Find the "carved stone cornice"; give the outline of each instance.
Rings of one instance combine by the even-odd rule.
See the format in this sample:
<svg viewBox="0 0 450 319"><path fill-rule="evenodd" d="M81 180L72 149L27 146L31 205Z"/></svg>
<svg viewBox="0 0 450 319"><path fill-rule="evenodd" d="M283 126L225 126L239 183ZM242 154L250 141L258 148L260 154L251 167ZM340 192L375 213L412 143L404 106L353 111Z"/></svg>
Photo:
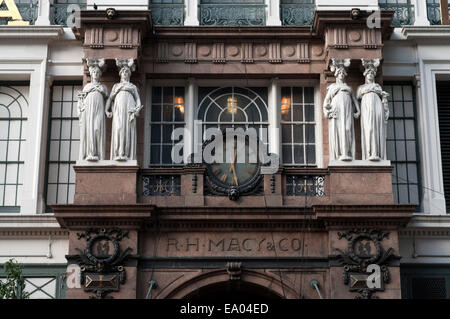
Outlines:
<svg viewBox="0 0 450 319"><path fill-rule="evenodd" d="M317 218L323 221L327 229L349 227L376 227L390 229L396 229L405 227L411 219L416 208L416 205L313 205Z"/></svg>
<svg viewBox="0 0 450 319"><path fill-rule="evenodd" d="M83 10L80 14L80 27L73 30L77 38L83 42L83 46L85 53L85 58L96 58L101 57L106 59L125 58L131 58L138 59L140 56L140 51L143 39L152 34L152 20L150 11L116 11L116 16L108 18L105 10Z"/></svg>
<svg viewBox="0 0 450 319"><path fill-rule="evenodd" d="M53 205L52 208L55 212L55 216L62 228L73 230L82 230L95 227L119 227L122 229L140 229L144 226L145 222L152 219L155 206L151 205L141 205L136 205Z"/></svg>

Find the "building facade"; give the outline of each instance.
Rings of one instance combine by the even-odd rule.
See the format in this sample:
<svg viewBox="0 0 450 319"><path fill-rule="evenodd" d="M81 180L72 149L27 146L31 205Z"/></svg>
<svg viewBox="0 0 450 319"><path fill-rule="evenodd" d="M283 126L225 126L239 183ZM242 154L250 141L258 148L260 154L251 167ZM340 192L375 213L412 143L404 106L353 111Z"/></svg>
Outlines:
<svg viewBox="0 0 450 319"><path fill-rule="evenodd" d="M449 26L441 24L439 0L360 1L194 1L48 1L18 0L1 2L0 29L0 237L0 263L13 258L23 264L31 298L172 298L205 299L229 295L268 298L450 298L450 226L447 214L449 179L446 87L450 84ZM350 59L346 81L355 93L364 82L362 59L380 59L376 80L390 96L386 146L387 160L376 164L362 160L360 119L354 119L356 159L346 164L330 160L330 122L322 113L328 87L337 80L330 68L339 59ZM79 93L91 81L91 61L104 59L100 80L111 94L115 83L121 82L116 59L130 60L131 82L136 85L143 107L136 119L136 157L134 161L110 161L115 118L104 118L105 158L96 162L80 161L80 144ZM192 160L192 154L211 143L200 138L207 128L253 128L267 153L280 159L276 171L268 170L261 162L230 167ZM182 137L182 162L175 162L171 152L181 142L170 135L180 128L190 133ZM376 287L367 287L368 265L376 267L382 276Z"/></svg>

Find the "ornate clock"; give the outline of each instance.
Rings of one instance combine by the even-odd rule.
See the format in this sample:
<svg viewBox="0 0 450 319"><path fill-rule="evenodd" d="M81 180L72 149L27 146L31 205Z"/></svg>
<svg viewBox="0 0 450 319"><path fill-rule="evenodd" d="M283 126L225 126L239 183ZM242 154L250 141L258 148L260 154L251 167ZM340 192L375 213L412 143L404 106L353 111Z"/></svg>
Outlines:
<svg viewBox="0 0 450 319"><path fill-rule="evenodd" d="M261 166L259 162L255 163L250 163L249 159L254 151L249 146L249 139L245 138L245 148L238 149L238 144L235 138L231 151L227 152L227 144L224 136L223 149L223 161L220 163L214 162L210 164L206 164L207 169L205 179L208 187L212 194L217 195L227 195L230 200L238 200L241 195L247 195L255 193L262 181ZM245 152L245 163L240 163L237 161L238 157L238 152ZM227 154L231 154L231 158L226 159ZM208 141L204 143L206 145L213 141Z"/></svg>

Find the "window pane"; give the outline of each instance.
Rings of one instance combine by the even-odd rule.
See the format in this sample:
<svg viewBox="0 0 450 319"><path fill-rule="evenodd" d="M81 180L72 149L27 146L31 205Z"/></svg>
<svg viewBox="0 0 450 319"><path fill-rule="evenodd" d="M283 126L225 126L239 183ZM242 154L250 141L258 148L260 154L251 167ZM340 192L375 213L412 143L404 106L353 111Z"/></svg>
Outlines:
<svg viewBox="0 0 450 319"><path fill-rule="evenodd" d="M295 124L293 125L294 131L294 143L304 143L304 125Z"/></svg>
<svg viewBox="0 0 450 319"><path fill-rule="evenodd" d="M292 146L287 146L283 145L282 147L283 161L284 163L288 164L292 164Z"/></svg>
<svg viewBox="0 0 450 319"><path fill-rule="evenodd" d="M291 143L292 141L292 129L291 125L282 125L282 142L285 143Z"/></svg>

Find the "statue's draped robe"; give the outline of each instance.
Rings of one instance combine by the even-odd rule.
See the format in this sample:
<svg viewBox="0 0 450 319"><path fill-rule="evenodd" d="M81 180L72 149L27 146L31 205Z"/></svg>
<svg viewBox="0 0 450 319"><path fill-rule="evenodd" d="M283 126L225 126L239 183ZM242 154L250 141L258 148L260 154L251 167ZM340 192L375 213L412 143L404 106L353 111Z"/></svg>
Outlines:
<svg viewBox="0 0 450 319"><path fill-rule="evenodd" d="M333 83L327 89L327 93L328 97L331 101L330 105L331 105L330 111L332 116L329 122L329 133L330 155L330 160L338 160L343 156L353 159L355 158L355 135L354 130L352 90L347 84L341 84Z"/></svg>
<svg viewBox="0 0 450 319"><path fill-rule="evenodd" d="M136 118L131 119L130 116L136 109L136 98L139 94L136 86L131 83L119 83L114 85L112 90L112 94L117 93L114 99L112 109L113 116L112 127L111 150L111 160L136 160L136 146L137 142L136 135Z"/></svg>
<svg viewBox="0 0 450 319"><path fill-rule="evenodd" d="M370 84L364 84L358 88L357 98L361 100L361 138L362 160L367 160L377 158L383 160L387 160L386 151L386 133L385 110L382 101L382 89L379 84L372 83Z"/></svg>
<svg viewBox="0 0 450 319"><path fill-rule="evenodd" d="M106 139L105 134L105 101L108 94L108 91L106 86L100 83L95 84L89 83L82 89L85 95L85 99L79 99L78 103L81 103L78 108L84 110L79 114L80 122L80 152L79 156L80 160L85 160L91 158L96 158L99 160L105 160L105 143Z"/></svg>

